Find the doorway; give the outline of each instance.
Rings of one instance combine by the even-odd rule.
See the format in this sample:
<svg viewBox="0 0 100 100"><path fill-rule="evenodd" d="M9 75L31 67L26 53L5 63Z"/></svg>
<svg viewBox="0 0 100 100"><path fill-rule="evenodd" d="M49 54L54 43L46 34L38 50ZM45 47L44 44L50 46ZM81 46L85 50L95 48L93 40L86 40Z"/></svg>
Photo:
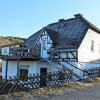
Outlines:
<svg viewBox="0 0 100 100"><path fill-rule="evenodd" d="M41 68L40 71L40 84L41 88L42 86L46 86L46 82L47 72L47 68Z"/></svg>
<svg viewBox="0 0 100 100"><path fill-rule="evenodd" d="M23 80L27 81L28 73L28 69L20 69L20 79Z"/></svg>

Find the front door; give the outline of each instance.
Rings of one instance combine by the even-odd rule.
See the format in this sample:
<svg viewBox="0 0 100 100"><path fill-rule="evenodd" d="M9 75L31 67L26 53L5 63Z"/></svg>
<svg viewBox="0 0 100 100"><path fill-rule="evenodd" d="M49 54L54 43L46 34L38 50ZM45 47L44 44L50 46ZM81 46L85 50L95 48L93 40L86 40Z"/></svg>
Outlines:
<svg viewBox="0 0 100 100"><path fill-rule="evenodd" d="M47 72L47 68L41 68L40 71L40 86L46 86L46 82Z"/></svg>
<svg viewBox="0 0 100 100"><path fill-rule="evenodd" d="M20 79L23 80L27 80L28 74L28 69L20 69Z"/></svg>

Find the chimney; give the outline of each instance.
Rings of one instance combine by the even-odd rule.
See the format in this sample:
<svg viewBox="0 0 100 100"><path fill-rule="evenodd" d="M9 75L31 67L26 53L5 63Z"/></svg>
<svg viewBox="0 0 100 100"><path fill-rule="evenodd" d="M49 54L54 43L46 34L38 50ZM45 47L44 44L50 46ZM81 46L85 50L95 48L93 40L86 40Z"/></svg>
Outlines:
<svg viewBox="0 0 100 100"><path fill-rule="evenodd" d="M59 19L59 22L61 22L65 21L65 19Z"/></svg>
<svg viewBox="0 0 100 100"><path fill-rule="evenodd" d="M82 18L83 16L83 15L79 13L80 14L76 14L74 15L75 17L76 18Z"/></svg>

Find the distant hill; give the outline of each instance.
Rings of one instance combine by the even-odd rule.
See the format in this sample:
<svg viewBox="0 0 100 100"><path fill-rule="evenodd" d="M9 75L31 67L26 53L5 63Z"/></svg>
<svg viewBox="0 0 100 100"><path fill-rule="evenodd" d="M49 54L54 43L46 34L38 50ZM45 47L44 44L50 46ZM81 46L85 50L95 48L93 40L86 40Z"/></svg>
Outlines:
<svg viewBox="0 0 100 100"><path fill-rule="evenodd" d="M4 37L0 36L0 46L6 45L19 43L23 43L25 40L25 38L16 37L12 37L10 36Z"/></svg>

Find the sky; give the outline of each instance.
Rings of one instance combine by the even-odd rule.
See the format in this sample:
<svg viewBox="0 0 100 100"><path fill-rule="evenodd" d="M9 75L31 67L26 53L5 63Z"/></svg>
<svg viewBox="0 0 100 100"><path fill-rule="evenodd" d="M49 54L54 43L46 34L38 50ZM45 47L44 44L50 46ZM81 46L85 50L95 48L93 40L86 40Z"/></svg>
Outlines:
<svg viewBox="0 0 100 100"><path fill-rule="evenodd" d="M51 23L56 22L60 19L65 18L63 19L68 19L74 17L72 16L78 13L82 13L85 18L87 19L99 28L100 28L100 0L0 0L0 36L13 36L27 38L42 28Z"/></svg>

